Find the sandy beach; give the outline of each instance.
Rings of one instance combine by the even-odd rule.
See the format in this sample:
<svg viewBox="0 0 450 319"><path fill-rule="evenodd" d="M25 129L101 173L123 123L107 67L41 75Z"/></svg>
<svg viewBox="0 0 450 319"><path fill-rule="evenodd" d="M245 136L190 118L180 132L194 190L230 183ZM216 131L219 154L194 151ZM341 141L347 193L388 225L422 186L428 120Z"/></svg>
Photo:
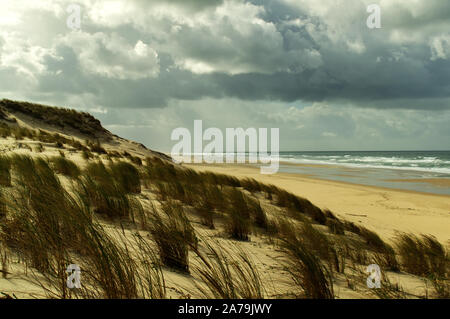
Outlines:
<svg viewBox="0 0 450 319"><path fill-rule="evenodd" d="M283 188L297 195L307 198L314 204L324 209L329 209L340 217L366 227L377 232L387 241L392 240L397 231L418 234L431 234L443 243L450 244L450 196L429 194L411 191L369 186L319 179L306 175L291 173L279 173L271 175L261 175L258 167L242 164L183 164L186 166L201 171L209 171L232 175L240 178L249 177L265 183L273 184Z"/></svg>

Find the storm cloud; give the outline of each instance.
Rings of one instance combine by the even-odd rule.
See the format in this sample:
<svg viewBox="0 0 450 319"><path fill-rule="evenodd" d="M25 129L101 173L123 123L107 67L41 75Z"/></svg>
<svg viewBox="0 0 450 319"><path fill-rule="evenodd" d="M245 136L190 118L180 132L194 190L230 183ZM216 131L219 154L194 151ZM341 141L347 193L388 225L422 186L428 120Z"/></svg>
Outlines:
<svg viewBox="0 0 450 319"><path fill-rule="evenodd" d="M140 135L137 124L129 111L115 122L113 115L126 109L139 113L142 119L153 116L167 116L183 105L193 113L186 114L186 118L205 117L213 108L217 118L210 125L224 126L223 118L233 107L237 114L241 107L242 116L264 112L265 118L249 116L246 126L277 125L276 115L290 115L295 123L284 122L288 147L310 147L294 144L296 134L326 141L337 144L337 148L349 148L357 133L373 141L373 148L383 147L377 138L386 133L404 140L418 134L423 137L415 148L428 147L431 139L437 140L443 148L449 148L448 122L432 121L433 129L420 120L423 130L416 129L419 117L447 119L450 106L450 2L438 0L419 1L395 0L349 0L327 1L299 0L256 0L248 1L226 0L129 1L109 0L45 0L35 1L16 0L0 2L0 95L7 98L24 99L97 111L105 123L117 129L130 125L133 139ZM74 31L66 25L68 5L73 3L81 5L81 29ZM373 3L380 4L382 28L373 30L367 27L367 6ZM167 130L183 123L166 120ZM366 115L372 113L381 123L366 120ZM402 121L403 130L392 124L396 120ZM151 138L142 141L152 146Z"/></svg>

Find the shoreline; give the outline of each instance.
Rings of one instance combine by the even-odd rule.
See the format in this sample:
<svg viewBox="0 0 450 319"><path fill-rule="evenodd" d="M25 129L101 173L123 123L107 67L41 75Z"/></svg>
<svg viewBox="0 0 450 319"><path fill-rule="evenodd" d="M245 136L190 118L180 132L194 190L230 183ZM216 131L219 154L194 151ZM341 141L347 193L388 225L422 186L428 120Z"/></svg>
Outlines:
<svg viewBox="0 0 450 319"><path fill-rule="evenodd" d="M370 185L366 184L347 181L329 179L320 177L313 174L308 174L293 172L280 172L283 174L290 174L302 176L304 178L308 178L332 182L352 185L392 191L408 192L416 194L419 194L435 196L446 197L450 199L450 195L422 191L391 187ZM446 187L450 187L450 178L436 178L410 179L404 178L406 179L387 179L384 181L390 181L398 183L406 183L410 182L421 183L427 183L435 186ZM300 164L292 163L280 162L280 165L286 165L304 167L327 167L338 168L345 171L349 172L349 174L334 174L334 175L339 176L357 176L355 175L351 175L350 173L357 170L362 171L366 169L362 168L356 168L344 166L337 165L319 164ZM231 165L240 165L238 164L228 164ZM242 165L248 165L247 163ZM415 170L410 172L416 172ZM369 169L374 169L372 168L366 168Z"/></svg>
<svg viewBox="0 0 450 319"><path fill-rule="evenodd" d="M301 177L302 178L340 184L345 184L388 191L408 193L441 197L450 198L450 195L408 189L383 186L370 185L366 184L347 181L329 179L318 176L311 173L287 172L278 172L274 174L260 175L265 176L288 174ZM199 167L240 167L246 169L252 169L259 170L258 164L246 163L182 163L183 166L192 168ZM406 183L410 182L421 183L426 183L442 187L450 187L450 178L438 178L410 179L404 178L406 179L387 179L384 181L390 181L398 183ZM326 167L338 168L350 172L357 170L364 170L364 168L356 168L344 166L328 164L307 164L299 163L281 162L280 160L280 165L285 165L297 167L317 167L328 168ZM337 176L355 176L357 175L345 174L333 174Z"/></svg>
<svg viewBox="0 0 450 319"><path fill-rule="evenodd" d="M273 184L304 198L323 209L329 209L338 216L378 232L386 240L391 241L397 232L409 232L417 235L422 234L430 234L434 236L444 244L450 245L450 232L447 225L450 225L450 196L447 195L359 184L348 182L323 179L299 173L285 172L280 172L270 175L260 174L259 168L253 165L245 164L188 164L184 163L183 166L202 171L208 171L231 175L241 178L249 177L268 184Z"/></svg>

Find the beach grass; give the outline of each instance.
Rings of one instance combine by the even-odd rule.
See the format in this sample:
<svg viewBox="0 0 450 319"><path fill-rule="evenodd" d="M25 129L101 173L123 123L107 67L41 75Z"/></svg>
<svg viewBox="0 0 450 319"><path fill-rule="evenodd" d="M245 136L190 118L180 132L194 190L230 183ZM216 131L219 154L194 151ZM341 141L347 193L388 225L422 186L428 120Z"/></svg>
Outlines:
<svg viewBox="0 0 450 319"><path fill-rule="evenodd" d="M196 282L196 286L204 298L233 299L261 299L265 297L264 286L259 271L250 256L237 246L227 249L216 242L206 242L204 249L204 253L207 257L201 257L198 265L196 265L194 271L201 281L201 283Z"/></svg>

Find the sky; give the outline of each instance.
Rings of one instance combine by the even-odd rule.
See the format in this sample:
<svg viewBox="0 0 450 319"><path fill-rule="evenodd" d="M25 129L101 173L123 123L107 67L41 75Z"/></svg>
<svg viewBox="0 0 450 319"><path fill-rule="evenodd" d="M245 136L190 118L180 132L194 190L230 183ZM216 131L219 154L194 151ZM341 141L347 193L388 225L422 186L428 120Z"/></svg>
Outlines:
<svg viewBox="0 0 450 319"><path fill-rule="evenodd" d="M144 143L151 148L169 153L175 142L170 139L171 133L177 126L192 129L194 120L203 120L203 127L280 128L280 150L450 150L450 1L442 0L240 0L94 0L0 0L0 97L73 108L89 112L101 120L103 125L115 134ZM366 23L369 15L366 7L371 4L379 4L381 28L369 28ZM70 5L78 5L80 9L80 25L74 25L73 12Z"/></svg>

